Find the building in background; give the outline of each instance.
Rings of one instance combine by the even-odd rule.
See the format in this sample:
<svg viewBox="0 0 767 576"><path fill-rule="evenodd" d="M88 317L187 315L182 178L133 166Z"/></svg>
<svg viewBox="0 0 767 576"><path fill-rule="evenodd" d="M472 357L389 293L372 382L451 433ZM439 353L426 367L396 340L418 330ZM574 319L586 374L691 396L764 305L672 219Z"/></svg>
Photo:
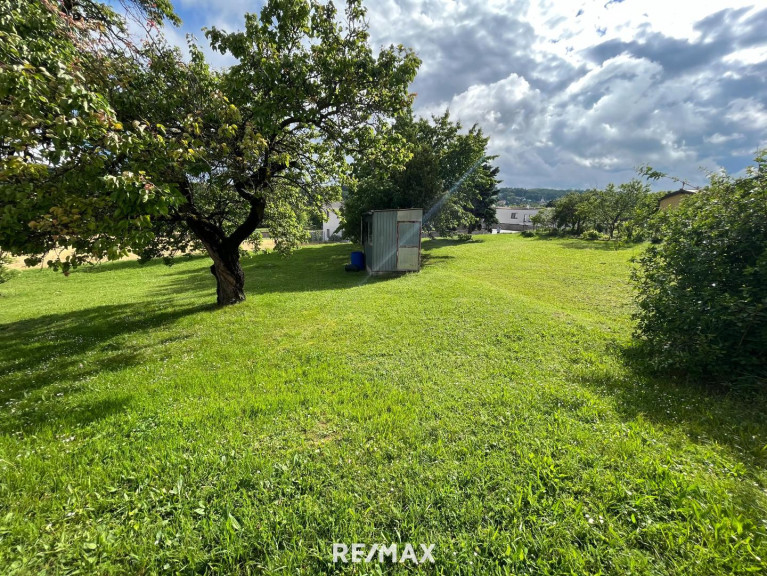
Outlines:
<svg viewBox="0 0 767 576"><path fill-rule="evenodd" d="M688 196L695 194L697 190L686 190L683 188L666 194L660 198L659 203L660 210L666 210L678 206L682 200Z"/></svg>
<svg viewBox="0 0 767 576"><path fill-rule="evenodd" d="M342 206L342 202L336 202L331 204L327 209L327 220L323 222L322 237L322 241L329 241L335 239L341 240L342 236L342 232L339 228L340 224L340 211Z"/></svg>
<svg viewBox="0 0 767 576"><path fill-rule="evenodd" d="M497 229L503 231L521 231L533 228L531 218L540 211L540 208L531 208L527 207L500 207L496 208L496 216L498 220Z"/></svg>

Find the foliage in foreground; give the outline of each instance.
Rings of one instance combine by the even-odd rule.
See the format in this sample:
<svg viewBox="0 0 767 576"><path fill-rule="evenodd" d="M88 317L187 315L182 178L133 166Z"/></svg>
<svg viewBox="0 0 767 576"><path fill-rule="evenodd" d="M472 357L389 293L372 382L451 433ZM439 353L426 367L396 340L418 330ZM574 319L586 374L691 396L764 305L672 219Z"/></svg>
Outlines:
<svg viewBox="0 0 767 576"><path fill-rule="evenodd" d="M679 207L661 214L659 234L663 243L650 246L639 260L639 267L634 276L638 294L638 333L654 365L722 379L743 376L767 376L767 157L761 155L745 177L733 178L725 174L713 175L708 186L693 196L686 198Z"/></svg>
<svg viewBox="0 0 767 576"><path fill-rule="evenodd" d="M29 256L29 264L39 263L45 253L54 253L51 263L67 272L86 257L119 257L125 246L141 241L148 216L160 214L166 202L154 188L144 189L145 182L124 164L125 159L157 143L143 122L125 127L106 98L112 83L141 62L140 51L129 40L124 19L105 3L89 0L65 3L24 0L0 0L0 199L0 248L15 255ZM167 1L128 0L123 4L143 20L179 22ZM61 260L58 253L65 248L72 250L70 256Z"/></svg>
<svg viewBox="0 0 767 576"><path fill-rule="evenodd" d="M425 263L419 275L365 281L343 271L351 246L331 245L301 249L289 260L270 253L244 259L250 298L238 307L215 308L208 300L214 282L202 257L170 267L122 262L75 270L67 279L46 270L29 270L3 288L0 319L0 564L4 573L156 574L283 574L378 573L378 564L333 565L332 542L435 543L435 565L424 568L426 574L599 574L615 576L741 575L767 573L767 419L767 399L719 396L633 372L615 351L632 339L629 259L642 250L567 239L525 239L517 235L482 235L472 242L424 241ZM414 567L382 565L383 574L410 574Z"/></svg>

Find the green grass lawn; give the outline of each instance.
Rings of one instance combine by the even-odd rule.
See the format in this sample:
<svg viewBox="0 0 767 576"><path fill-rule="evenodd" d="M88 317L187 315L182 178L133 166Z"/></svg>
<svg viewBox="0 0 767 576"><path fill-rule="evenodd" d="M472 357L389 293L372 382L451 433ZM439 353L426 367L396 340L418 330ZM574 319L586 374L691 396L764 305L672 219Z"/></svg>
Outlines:
<svg viewBox="0 0 767 576"><path fill-rule="evenodd" d="M642 248L614 249L606 244L493 235L468 243L424 242L425 265L419 274L373 279L343 271L351 245L309 246L288 259L269 253L245 260L248 300L234 307L215 309L214 281L204 257L171 266L122 262L79 270L68 277L48 271L28 270L0 289L0 572L5 573L363 573L419 571L449 574L767 574L767 403L756 396L723 395L703 388L656 380L630 367L622 353L631 340L630 258ZM434 543L435 565L332 564L332 543Z"/></svg>

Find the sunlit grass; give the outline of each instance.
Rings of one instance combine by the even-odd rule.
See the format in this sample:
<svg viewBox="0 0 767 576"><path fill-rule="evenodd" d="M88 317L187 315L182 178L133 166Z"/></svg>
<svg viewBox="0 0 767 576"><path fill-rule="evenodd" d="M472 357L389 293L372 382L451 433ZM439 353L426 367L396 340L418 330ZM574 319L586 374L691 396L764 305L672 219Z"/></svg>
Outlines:
<svg viewBox="0 0 767 576"><path fill-rule="evenodd" d="M0 290L0 571L26 573L282 572L295 573L405 571L415 567L368 564L342 566L332 564L332 543L435 543L433 573L731 574L767 571L767 426L764 401L654 380L628 367L621 352L632 336L629 259L642 248L611 249L609 244L500 235L468 243L425 241L425 264L420 274L370 279L343 271L351 245L309 247L286 259L270 253L246 260L248 301L230 308L214 308L214 280L203 257L169 267L123 262L77 271L67 278L48 271L27 271Z"/></svg>

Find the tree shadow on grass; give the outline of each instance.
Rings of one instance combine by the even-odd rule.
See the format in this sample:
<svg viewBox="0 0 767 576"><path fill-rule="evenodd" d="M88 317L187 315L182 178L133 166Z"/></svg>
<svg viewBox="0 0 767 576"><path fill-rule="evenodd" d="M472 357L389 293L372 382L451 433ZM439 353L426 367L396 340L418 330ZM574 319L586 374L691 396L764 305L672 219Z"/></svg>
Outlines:
<svg viewBox="0 0 767 576"><path fill-rule="evenodd" d="M166 300L130 304L109 305L57 314L47 314L34 318L0 325L0 431L25 430L62 422L83 424L122 409L129 401L129 396L73 404L62 401L62 397L71 398L87 388L83 383L100 374L141 364L152 349L160 348L183 337L141 339L136 336L172 324L182 317L216 308L211 304L181 307Z"/></svg>
<svg viewBox="0 0 767 576"><path fill-rule="evenodd" d="M456 257L449 255L436 255L429 251L430 252L422 252L421 257L421 263L422 267L426 267L437 264L440 262L442 262L454 259Z"/></svg>
<svg viewBox="0 0 767 576"><path fill-rule="evenodd" d="M91 419L102 417L125 407L130 399L89 401L79 396L90 392L86 381L103 374L142 364L149 356L175 339L185 338L182 334L163 339L154 333L186 316L215 310L215 281L208 269L210 260L205 256L196 256L191 260L200 264L164 270L162 260L157 260L141 265L136 261L113 262L79 270L75 273L95 273L118 272L128 274L143 267L156 268L157 285L151 288L157 299L141 302L99 306L57 314L42 314L36 317L0 325L0 431L28 430L53 423L86 423ZM389 280L398 276L369 277L366 273L347 273L344 269L353 247L347 243L306 247L287 258L275 253L253 255L243 258L247 295L273 293L346 289ZM63 396L75 399L74 403L61 401Z"/></svg>
<svg viewBox="0 0 767 576"><path fill-rule="evenodd" d="M77 268L73 273L78 274L98 274L128 270L135 270L145 268L151 268L167 266L161 258L156 258L143 263L135 259L124 259L117 261L106 261L87 264ZM174 264L186 262L203 256L191 255L189 256L179 256L174 259Z"/></svg>
<svg viewBox="0 0 767 576"><path fill-rule="evenodd" d="M346 272L344 268L350 261L350 253L356 249L350 244L341 243L305 247L288 256L282 256L275 252L245 256L241 261L245 277L245 290L246 296L266 294L334 290L347 289L388 280L397 276L378 276L368 277L365 272ZM174 296L193 293L197 295L208 294L215 300L215 280L208 268L210 260L205 257L199 257L204 261L200 267L172 270L166 274L170 278L160 290L161 294Z"/></svg>
<svg viewBox="0 0 767 576"><path fill-rule="evenodd" d="M636 358L636 349L629 347L615 350L615 354L621 355L626 369L619 372L603 370L592 370L578 375L580 380L603 396L613 398L617 409L629 422L641 417L654 424L679 430L694 442L700 444L715 444L725 447L739 461L749 467L767 469L767 388L763 387L732 389L727 391L709 384L677 377L654 374Z"/></svg>
<svg viewBox="0 0 767 576"><path fill-rule="evenodd" d="M549 236L536 234L536 235L527 239L535 241L550 242L554 242L567 249L588 250L618 252L635 248L642 244L621 242L614 240L586 240L573 236Z"/></svg>
<svg viewBox="0 0 767 576"><path fill-rule="evenodd" d="M452 238L435 238L433 239L428 239L422 243L422 252L428 252L446 247L475 244L483 242L478 238L473 238L470 240L461 240Z"/></svg>
<svg viewBox="0 0 767 576"><path fill-rule="evenodd" d="M394 273L370 276L365 272L346 272L344 266L350 262L350 252L360 249L349 243L309 245L286 257L274 252L244 255L241 262L245 276L245 292L247 296L275 293L335 290L353 288L399 278L401 274ZM193 262L199 264L193 267L186 266L161 270L164 264L160 258L141 265L135 260L106 263L79 269L76 273L97 274L113 271L127 271L145 268L159 268L158 275L162 271L164 278L155 293L163 297L176 297L189 296L202 299L207 295L214 301L216 286L215 279L209 271L210 259L205 255L177 258L178 263ZM432 252L444 247L472 243L464 241L445 239L425 241L422 249L423 265L454 258L448 255L436 255Z"/></svg>

